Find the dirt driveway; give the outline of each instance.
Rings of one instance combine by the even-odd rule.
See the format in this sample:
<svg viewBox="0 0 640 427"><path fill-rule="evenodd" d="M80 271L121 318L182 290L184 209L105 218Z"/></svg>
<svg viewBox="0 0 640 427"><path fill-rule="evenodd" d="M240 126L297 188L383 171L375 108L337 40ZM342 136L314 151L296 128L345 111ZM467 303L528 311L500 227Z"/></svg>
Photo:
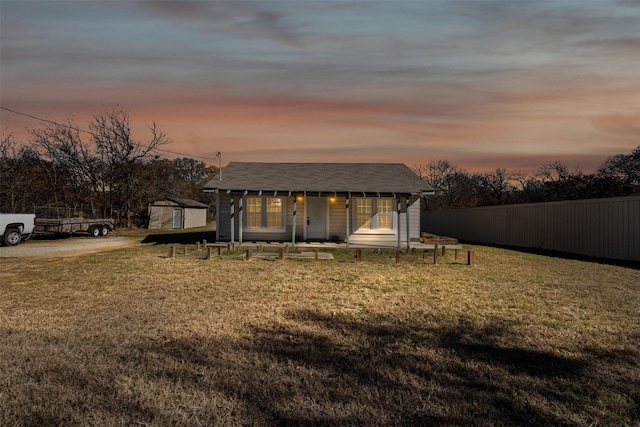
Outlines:
<svg viewBox="0 0 640 427"><path fill-rule="evenodd" d="M40 241L36 240L31 240L12 247L8 247L4 246L0 247L0 258L25 257L69 257L109 250L135 245L139 243L138 239L126 237L115 237L111 236L103 238L96 238L85 236L74 236L69 238L61 239Z"/></svg>

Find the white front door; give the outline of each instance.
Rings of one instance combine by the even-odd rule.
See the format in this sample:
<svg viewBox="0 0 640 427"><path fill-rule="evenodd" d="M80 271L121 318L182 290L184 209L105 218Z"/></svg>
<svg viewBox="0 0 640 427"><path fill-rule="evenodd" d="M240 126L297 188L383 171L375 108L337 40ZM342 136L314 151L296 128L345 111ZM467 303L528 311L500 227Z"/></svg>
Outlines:
<svg viewBox="0 0 640 427"><path fill-rule="evenodd" d="M307 239L321 239L323 240L327 238L327 199L323 197L307 197Z"/></svg>
<svg viewBox="0 0 640 427"><path fill-rule="evenodd" d="M174 229L178 229L182 228L183 216L183 210L181 209L173 209L173 227Z"/></svg>

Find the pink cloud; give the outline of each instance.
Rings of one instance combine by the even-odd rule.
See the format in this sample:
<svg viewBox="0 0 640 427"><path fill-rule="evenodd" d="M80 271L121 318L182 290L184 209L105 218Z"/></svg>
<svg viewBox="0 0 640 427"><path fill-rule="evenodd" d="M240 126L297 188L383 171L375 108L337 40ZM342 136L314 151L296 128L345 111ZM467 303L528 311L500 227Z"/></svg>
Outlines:
<svg viewBox="0 0 640 427"><path fill-rule="evenodd" d="M626 134L640 136L640 113L634 114L626 114L616 113L618 114L603 115L596 117L591 121L594 128L605 133Z"/></svg>

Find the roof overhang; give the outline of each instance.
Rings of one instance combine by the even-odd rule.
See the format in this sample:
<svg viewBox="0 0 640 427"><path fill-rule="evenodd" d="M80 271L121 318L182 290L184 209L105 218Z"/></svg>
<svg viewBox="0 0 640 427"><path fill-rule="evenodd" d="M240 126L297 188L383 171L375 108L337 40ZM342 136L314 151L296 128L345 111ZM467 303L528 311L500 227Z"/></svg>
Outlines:
<svg viewBox="0 0 640 427"><path fill-rule="evenodd" d="M287 196L332 197L374 197L395 198L420 197L434 195L435 191L409 192L388 192L366 191L333 191L329 190L325 191L289 190L268 190L230 189L210 188L203 191L217 194L222 193L238 196L242 195L263 196Z"/></svg>

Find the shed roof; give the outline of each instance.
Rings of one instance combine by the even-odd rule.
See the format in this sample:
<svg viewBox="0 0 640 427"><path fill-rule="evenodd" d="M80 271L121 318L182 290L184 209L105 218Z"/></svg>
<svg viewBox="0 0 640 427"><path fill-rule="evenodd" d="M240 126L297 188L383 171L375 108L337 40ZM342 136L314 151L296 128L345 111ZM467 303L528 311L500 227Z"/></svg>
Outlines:
<svg viewBox="0 0 640 427"><path fill-rule="evenodd" d="M185 208L208 208L209 206L205 204L192 199L179 198L173 197L167 197L157 201L170 201L175 203L179 206ZM150 205L154 205L158 202L155 202Z"/></svg>
<svg viewBox="0 0 640 427"><path fill-rule="evenodd" d="M205 185L205 191L264 191L346 193L420 194L434 191L431 187L408 167L401 163L278 163L232 162L223 169L221 180L219 174Z"/></svg>

